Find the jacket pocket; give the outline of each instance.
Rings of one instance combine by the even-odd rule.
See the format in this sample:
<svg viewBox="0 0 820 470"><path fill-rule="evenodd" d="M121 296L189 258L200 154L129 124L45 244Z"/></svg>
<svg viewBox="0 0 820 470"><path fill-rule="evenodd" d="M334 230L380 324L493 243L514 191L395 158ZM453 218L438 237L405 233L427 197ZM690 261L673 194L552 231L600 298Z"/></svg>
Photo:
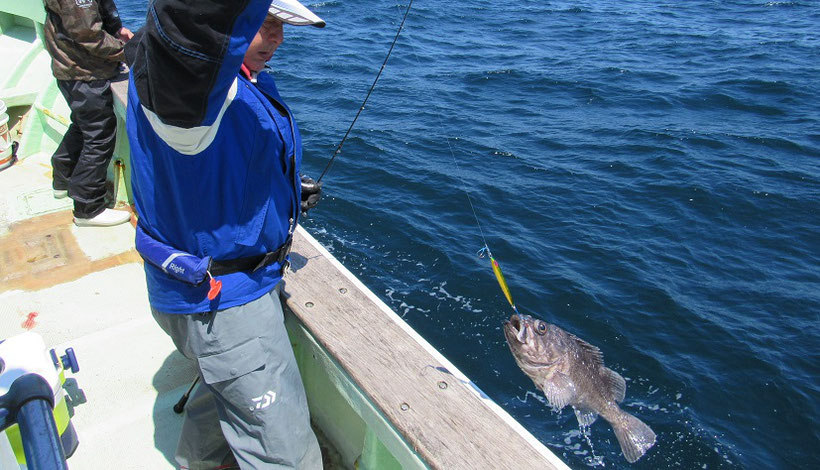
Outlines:
<svg viewBox="0 0 820 470"><path fill-rule="evenodd" d="M203 380L209 385L238 378L265 366L265 353L259 339L255 338L221 353L204 356L198 358Z"/></svg>

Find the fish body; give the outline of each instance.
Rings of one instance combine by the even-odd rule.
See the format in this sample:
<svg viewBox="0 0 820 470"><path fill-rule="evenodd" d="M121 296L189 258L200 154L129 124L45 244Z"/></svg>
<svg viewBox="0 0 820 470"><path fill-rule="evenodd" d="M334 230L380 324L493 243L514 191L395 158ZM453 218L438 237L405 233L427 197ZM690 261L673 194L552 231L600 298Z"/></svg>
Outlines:
<svg viewBox="0 0 820 470"><path fill-rule="evenodd" d="M599 415L611 424L626 460L631 463L637 461L655 442L656 436L649 426L630 414L623 411L618 405L625 397L626 384L624 379L616 372L604 366L602 354L598 348L556 326L526 315L514 314L504 325L504 332L509 346L518 365L544 393L551 406L559 410L570 404L574 409L579 424L585 427L591 425Z"/></svg>

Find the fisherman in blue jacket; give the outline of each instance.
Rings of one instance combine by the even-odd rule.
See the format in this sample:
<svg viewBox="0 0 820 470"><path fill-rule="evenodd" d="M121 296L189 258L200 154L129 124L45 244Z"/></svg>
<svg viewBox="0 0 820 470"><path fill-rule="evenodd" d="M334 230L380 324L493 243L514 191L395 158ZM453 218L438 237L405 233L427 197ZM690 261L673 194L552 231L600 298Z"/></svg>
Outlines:
<svg viewBox="0 0 820 470"><path fill-rule="evenodd" d="M326 23L296 0L249 0L228 2L213 0L157 0L151 4L131 68L126 129L131 146L133 194L138 215L137 248L144 260L149 299L154 317L184 355L196 361L202 382L190 398L175 458L181 467L191 469L214 469L236 460L241 469L303 468L321 469L321 453L310 425L304 390L283 322L283 312L277 293L298 216L317 203L320 187L311 180L300 177L301 136L290 110L281 98L271 75L262 71L283 39L283 24L322 26Z"/></svg>

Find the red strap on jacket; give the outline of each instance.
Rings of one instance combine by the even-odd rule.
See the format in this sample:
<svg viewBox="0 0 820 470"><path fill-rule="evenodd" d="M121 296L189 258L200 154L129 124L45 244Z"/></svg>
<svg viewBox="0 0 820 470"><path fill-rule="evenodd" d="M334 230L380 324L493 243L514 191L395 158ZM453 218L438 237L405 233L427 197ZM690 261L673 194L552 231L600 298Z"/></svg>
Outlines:
<svg viewBox="0 0 820 470"><path fill-rule="evenodd" d="M247 68L245 64L243 63L240 68L240 70L247 79L250 80L252 79L251 75L251 71Z"/></svg>

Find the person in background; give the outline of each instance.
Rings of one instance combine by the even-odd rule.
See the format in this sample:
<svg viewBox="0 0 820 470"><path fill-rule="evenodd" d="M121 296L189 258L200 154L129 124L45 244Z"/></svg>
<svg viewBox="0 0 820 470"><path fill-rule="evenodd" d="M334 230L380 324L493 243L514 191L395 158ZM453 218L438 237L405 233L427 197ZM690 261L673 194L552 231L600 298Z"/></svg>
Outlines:
<svg viewBox="0 0 820 470"><path fill-rule="evenodd" d="M107 170L115 148L117 123L113 107L113 97L110 87L112 78L118 75L123 57L123 46L133 35L122 23L113 0L44 0L47 15L44 27L45 46L52 59L51 67L59 89L71 109L71 123L52 159L53 173L53 193L55 198L71 197L74 202L74 223L79 226L113 226L130 220L130 212L105 208Z"/></svg>
<svg viewBox="0 0 820 470"><path fill-rule="evenodd" d="M271 74L262 71L283 40L283 24L322 26L326 23L296 0L253 0L234 2L210 0L157 0L149 5L146 23L133 43L126 126L132 154L132 185L138 217L136 247L144 259L149 300L154 318L185 356L195 361L201 381L189 399L175 458L183 469L233 468L234 458L241 469L322 469L321 451L311 428L305 392L286 330L277 288L287 263L286 259L299 215L317 204L320 186L300 176L301 138L293 114L279 94Z"/></svg>

